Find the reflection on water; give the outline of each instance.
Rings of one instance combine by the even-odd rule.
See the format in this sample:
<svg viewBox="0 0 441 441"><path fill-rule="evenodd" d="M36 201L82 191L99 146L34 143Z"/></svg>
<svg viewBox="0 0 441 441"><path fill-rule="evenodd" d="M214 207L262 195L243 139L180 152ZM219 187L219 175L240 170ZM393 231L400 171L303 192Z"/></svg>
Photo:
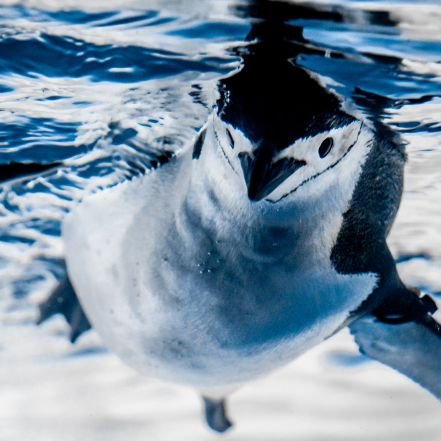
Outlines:
<svg viewBox="0 0 441 441"><path fill-rule="evenodd" d="M64 274L60 222L73 203L92 190L104 188L154 167L164 152L173 152L185 146L204 123L218 97L217 81L239 67L239 52L261 8L269 7L302 33L297 62L343 99L348 110L374 125L381 121L384 130L397 132L405 143L408 156L403 202L389 241L404 281L436 295L441 292L441 234L440 230L441 152L441 57L441 7L437 1L411 2L346 1L305 3L278 2L278 7L259 1L250 11L245 2L154 1L150 2L81 2L37 0L0 8L0 181L0 327L0 380L5 391L0 400L0 415L5 421L8 441L26 438L25 420L41 434L32 439L102 439L103 435L117 440L126 432L135 440L157 433L159 439L175 439L183 432L191 439L207 439L199 425L198 404L184 391L139 379L108 355L93 354L100 344L91 333L72 348L64 337L68 330L60 318L37 329L34 325L36 306ZM366 365L358 371L324 362L321 348L272 379L268 379L232 400L239 427L231 439L368 439L439 440L439 406L422 392L379 367ZM326 345L332 350L354 350L344 336ZM53 421L68 416L68 432ZM177 418L172 432L165 418ZM350 411L352 424L343 416ZM97 387L97 395L86 391ZM12 369L18 378L10 380ZM276 436L272 430L282 425ZM111 399L113 393L122 400Z"/></svg>

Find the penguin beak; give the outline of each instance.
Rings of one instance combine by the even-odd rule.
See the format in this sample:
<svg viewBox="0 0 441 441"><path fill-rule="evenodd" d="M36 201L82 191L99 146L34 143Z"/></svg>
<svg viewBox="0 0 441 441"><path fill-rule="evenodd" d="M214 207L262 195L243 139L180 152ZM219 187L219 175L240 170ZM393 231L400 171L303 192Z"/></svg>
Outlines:
<svg viewBox="0 0 441 441"><path fill-rule="evenodd" d="M297 160L293 158L283 158L275 162L263 154L253 157L248 153L239 153L239 157L248 191L248 198L252 201L259 201L263 199L267 196L298 169L304 166L306 162L301 160Z"/></svg>

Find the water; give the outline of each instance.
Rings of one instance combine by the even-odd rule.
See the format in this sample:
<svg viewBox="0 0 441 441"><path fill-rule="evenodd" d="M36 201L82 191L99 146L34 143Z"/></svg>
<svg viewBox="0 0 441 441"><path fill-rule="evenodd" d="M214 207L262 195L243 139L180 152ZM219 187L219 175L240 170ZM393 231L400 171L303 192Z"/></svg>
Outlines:
<svg viewBox="0 0 441 441"><path fill-rule="evenodd" d="M34 326L37 306L64 275L60 222L73 204L90 191L108 187L158 165L166 152L174 152L189 144L205 121L217 99L216 81L239 68L238 48L242 47L253 23L246 2L225 1L73 2L66 0L32 0L24 6L6 1L0 9L0 290L0 383L3 391L0 400L0 439L34 441L123 439L210 439L199 421L199 402L189 391L139 377L103 349L96 335L87 333L74 347L67 341L68 328L60 317L38 327ZM439 1L341 1L333 3L320 0L308 8L305 3L276 3L291 26L303 28L304 52L299 63L345 100L347 107L373 124L380 120L404 139L408 156L404 197L389 243L397 259L402 280L441 298L441 205L441 6ZM341 334L281 372L246 388L232 399L232 415L238 427L229 437L239 440L295 439L302 440L438 440L441 433L438 403L415 386L381 366L360 361L348 335Z"/></svg>

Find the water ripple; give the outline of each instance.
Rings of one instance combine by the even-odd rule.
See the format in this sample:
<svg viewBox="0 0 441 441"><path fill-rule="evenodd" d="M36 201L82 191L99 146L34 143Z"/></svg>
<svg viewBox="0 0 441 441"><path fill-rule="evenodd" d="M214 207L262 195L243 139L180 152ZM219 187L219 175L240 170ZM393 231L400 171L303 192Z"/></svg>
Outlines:
<svg viewBox="0 0 441 441"><path fill-rule="evenodd" d="M96 45L72 38L45 34L40 34L38 39L19 39L12 37L5 38L0 41L0 56L4 61L0 66L0 74L11 73L33 77L43 76L52 77L88 77L93 81L130 82L144 81L147 77L152 80L185 72L209 72L226 73L229 69L222 60L216 57L201 57L201 59L188 59L182 54L156 49L148 49L144 47L128 46Z"/></svg>

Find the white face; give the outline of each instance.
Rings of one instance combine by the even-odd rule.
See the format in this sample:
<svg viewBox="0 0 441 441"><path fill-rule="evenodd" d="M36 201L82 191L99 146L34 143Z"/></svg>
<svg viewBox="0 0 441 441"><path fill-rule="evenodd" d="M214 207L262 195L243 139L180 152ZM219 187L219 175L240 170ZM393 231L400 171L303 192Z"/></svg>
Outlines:
<svg viewBox="0 0 441 441"><path fill-rule="evenodd" d="M282 160L298 161L301 166L289 174L269 193L263 198L267 201L277 202L297 196L320 192L322 188L327 186L342 173L351 181L355 180L358 176L361 165L370 149L372 142L372 132L360 121L354 121L348 125L330 130L310 137L299 139L272 158L272 165ZM239 157L241 153L254 157L253 146L243 133L214 116L213 126L215 137L225 158L236 174L240 176L245 186L245 178Z"/></svg>

